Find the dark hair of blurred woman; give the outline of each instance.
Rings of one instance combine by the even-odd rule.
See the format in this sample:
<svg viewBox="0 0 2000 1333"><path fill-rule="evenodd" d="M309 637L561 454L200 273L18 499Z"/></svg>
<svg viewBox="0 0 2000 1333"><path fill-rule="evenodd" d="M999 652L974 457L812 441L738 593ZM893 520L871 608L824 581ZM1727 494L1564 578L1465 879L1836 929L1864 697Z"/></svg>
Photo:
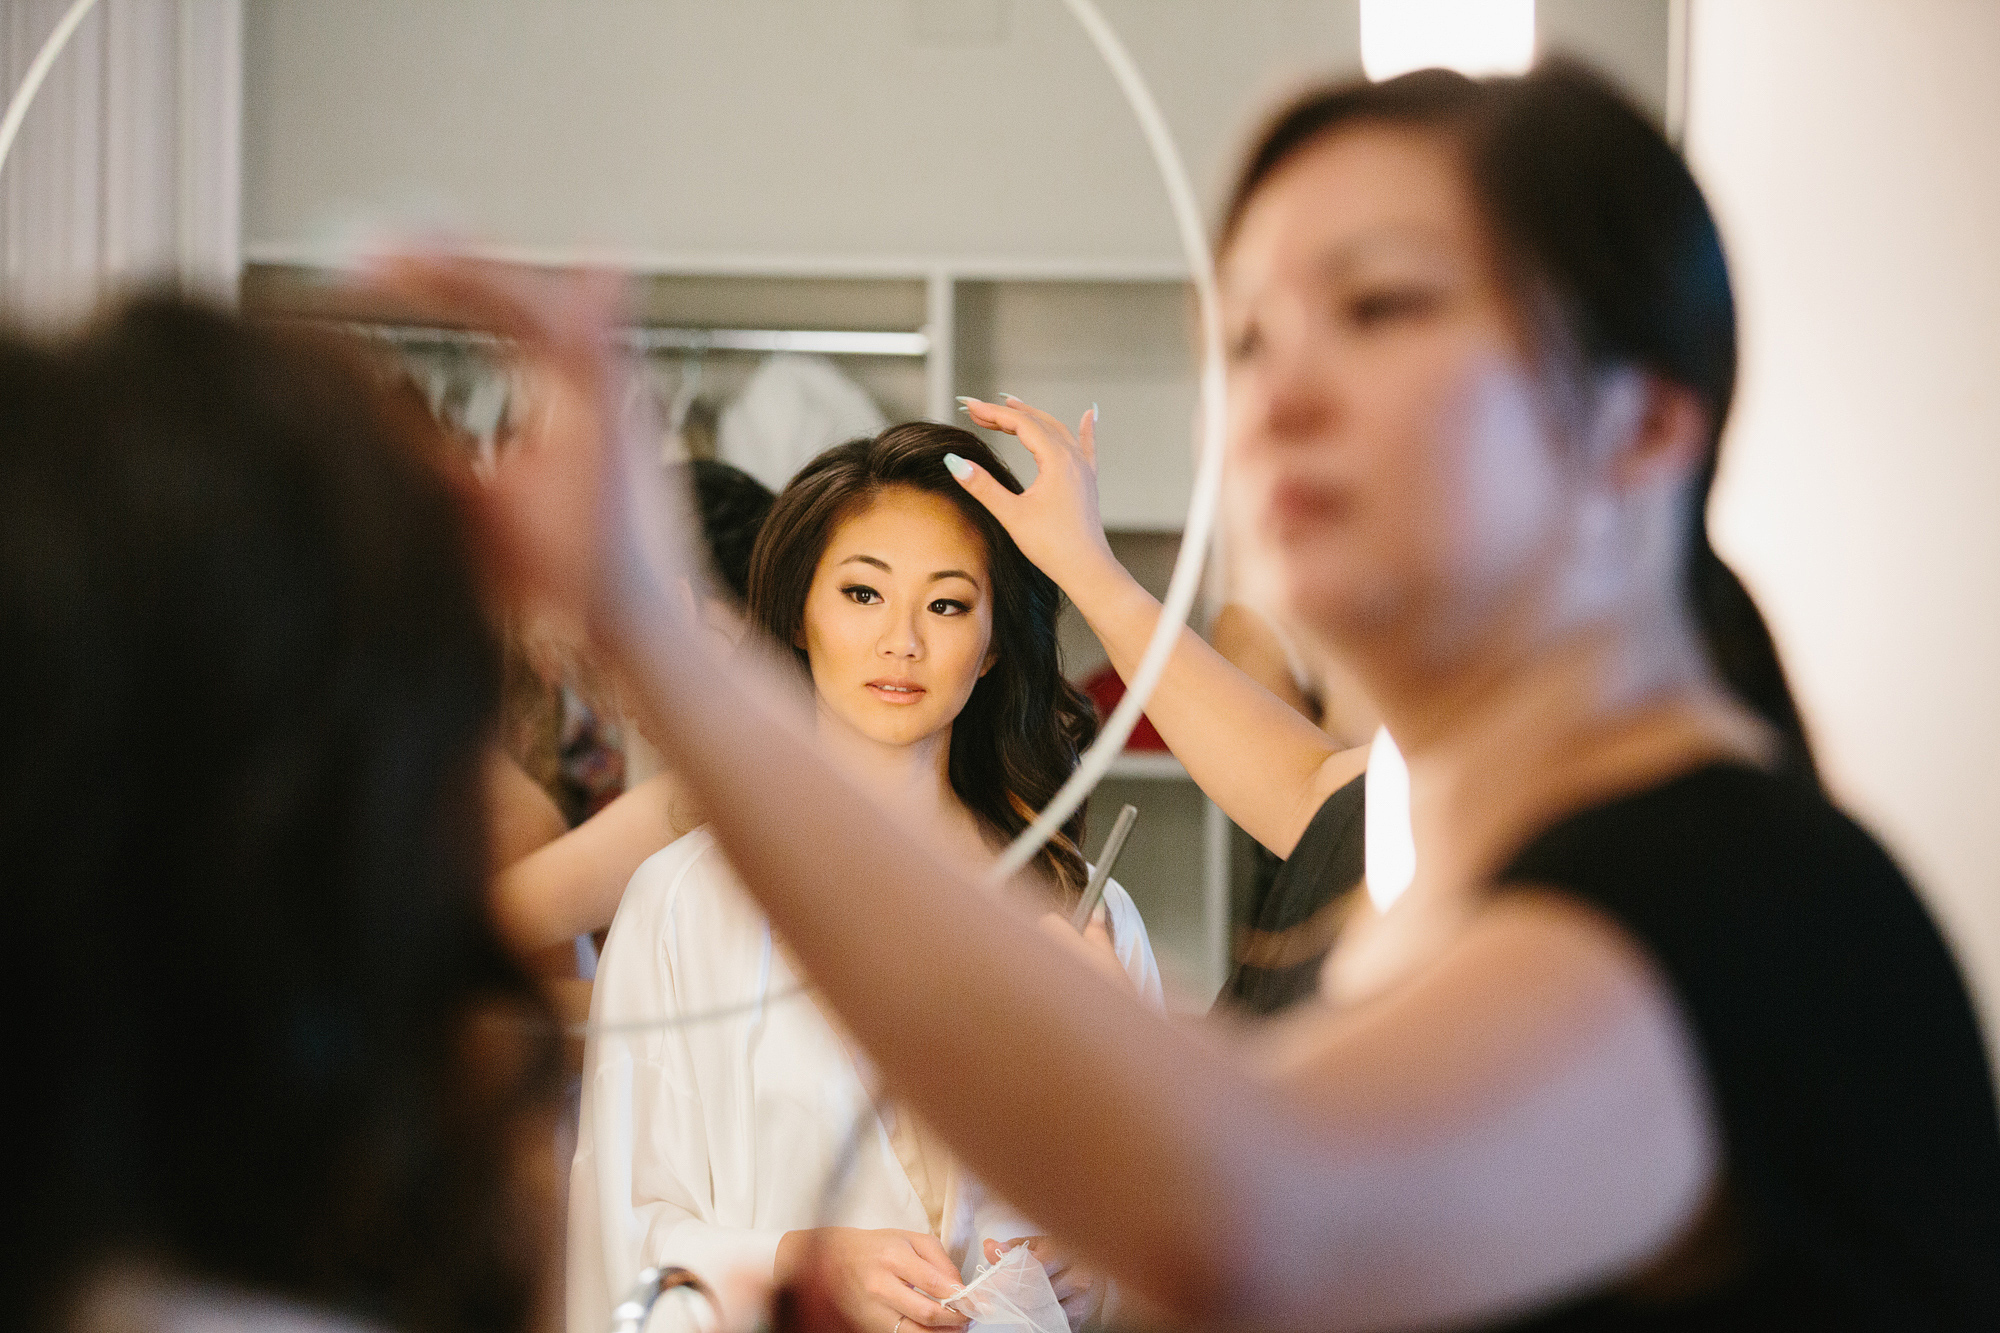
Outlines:
<svg viewBox="0 0 2000 1333"><path fill-rule="evenodd" d="M133 304L67 347L0 344L0 686L18 709L0 753L0 856L18 965L9 969L9 1075L25 1184L9 1205L31 1224L6 1256L9 1323L49 1325L102 1274L127 1266L300 1300L409 1330L520 1330L541 1279L553 1201L531 1167L549 1154L554 1066L546 1010L488 927L480 754L495 725L498 656L466 558L466 525L443 473L422 456L431 427L343 349L258 330L220 314L159 298Z"/></svg>

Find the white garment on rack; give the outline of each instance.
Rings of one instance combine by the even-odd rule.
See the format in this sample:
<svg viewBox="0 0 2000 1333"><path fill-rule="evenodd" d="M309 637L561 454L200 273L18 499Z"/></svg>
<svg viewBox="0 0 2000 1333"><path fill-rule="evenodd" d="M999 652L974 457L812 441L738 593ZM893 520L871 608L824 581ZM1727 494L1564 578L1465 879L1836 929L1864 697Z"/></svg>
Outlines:
<svg viewBox="0 0 2000 1333"><path fill-rule="evenodd" d="M929 1232L931 1222L849 1048L809 995L783 996L798 980L768 925L704 828L676 841L640 866L623 897L597 968L591 1023L617 1024L757 1002L751 1011L695 1025L595 1035L586 1043L580 1125L570 1187L567 1299L569 1333L607 1333L611 1311L646 1265L676 1264L693 1270L722 1292L732 1274L770 1275L781 1235L817 1224L821 1191L857 1118L866 1125L833 1224ZM983 1239L1012 1239L1037 1231L956 1169L949 1183L942 1241L967 1279L983 1260ZM1160 979L1143 922L1127 893L1113 880L1104 897L1119 958L1148 1003L1163 1004ZM691 1317L678 1307L662 1307L651 1327L692 1328Z"/></svg>
<svg viewBox="0 0 2000 1333"><path fill-rule="evenodd" d="M822 356L774 353L761 364L740 395L721 412L717 433L717 455L775 491L781 490L801 466L828 447L857 437L877 435L887 424L885 417L870 397Z"/></svg>

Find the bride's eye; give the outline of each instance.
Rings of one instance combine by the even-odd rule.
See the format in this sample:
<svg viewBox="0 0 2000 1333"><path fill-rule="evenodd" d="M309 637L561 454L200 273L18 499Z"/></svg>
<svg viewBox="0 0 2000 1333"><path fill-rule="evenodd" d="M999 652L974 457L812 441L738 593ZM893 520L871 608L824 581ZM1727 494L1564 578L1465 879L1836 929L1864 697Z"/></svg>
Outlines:
<svg viewBox="0 0 2000 1333"><path fill-rule="evenodd" d="M929 610L936 614L943 615L960 615L968 613L971 608L968 604L954 599L941 598L935 600L929 604Z"/></svg>
<svg viewBox="0 0 2000 1333"><path fill-rule="evenodd" d="M871 605L880 603L882 599L879 593L870 586L858 585L845 585L840 590L844 596L861 605Z"/></svg>

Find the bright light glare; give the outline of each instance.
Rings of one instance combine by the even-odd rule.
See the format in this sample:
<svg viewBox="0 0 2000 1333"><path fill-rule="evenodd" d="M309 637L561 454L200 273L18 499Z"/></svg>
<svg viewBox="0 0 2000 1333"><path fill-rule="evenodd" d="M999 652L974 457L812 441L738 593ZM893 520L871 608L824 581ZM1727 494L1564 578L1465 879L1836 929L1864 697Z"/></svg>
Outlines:
<svg viewBox="0 0 2000 1333"><path fill-rule="evenodd" d="M1523 73L1533 62L1535 39L1535 0L1360 0L1361 61L1370 80L1381 81L1419 68L1444 67L1472 76Z"/></svg>
<svg viewBox="0 0 2000 1333"><path fill-rule="evenodd" d="M1379 728L1371 746L1364 783L1364 876L1368 894L1378 912L1386 911L1412 882L1417 865L1411 817L1410 781L1406 763L1386 728Z"/></svg>

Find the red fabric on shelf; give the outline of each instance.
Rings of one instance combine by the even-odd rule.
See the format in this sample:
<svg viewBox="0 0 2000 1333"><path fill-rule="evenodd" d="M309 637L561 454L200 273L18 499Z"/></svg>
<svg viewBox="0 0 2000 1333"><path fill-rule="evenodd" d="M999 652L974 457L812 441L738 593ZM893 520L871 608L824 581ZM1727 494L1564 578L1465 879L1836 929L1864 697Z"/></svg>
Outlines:
<svg viewBox="0 0 2000 1333"><path fill-rule="evenodd" d="M1082 681L1081 687L1091 699L1097 711L1100 723L1107 718L1126 692L1125 682L1108 663ZM1168 748L1149 719L1142 715L1126 744L1126 750L1165 752Z"/></svg>

